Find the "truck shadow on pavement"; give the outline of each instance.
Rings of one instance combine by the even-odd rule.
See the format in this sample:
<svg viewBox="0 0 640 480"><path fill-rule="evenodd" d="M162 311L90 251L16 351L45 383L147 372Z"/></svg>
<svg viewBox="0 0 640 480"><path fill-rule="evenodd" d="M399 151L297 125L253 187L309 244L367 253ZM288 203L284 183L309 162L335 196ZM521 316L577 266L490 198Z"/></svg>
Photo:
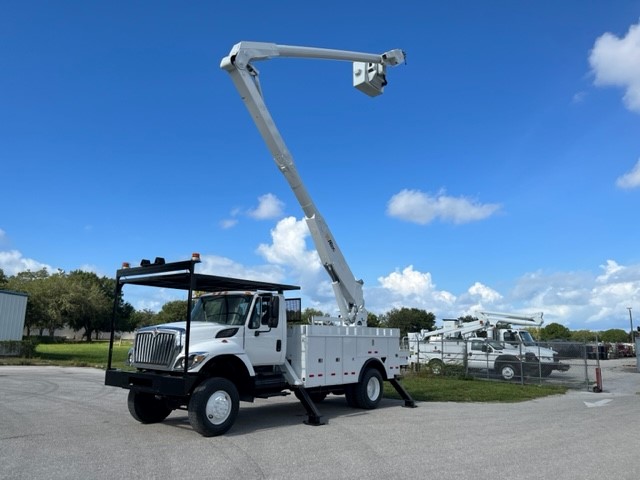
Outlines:
<svg viewBox="0 0 640 480"><path fill-rule="evenodd" d="M261 431L301 425L307 428L313 428L303 424L307 417L305 410L298 401L293 398L289 400L281 400L276 403L272 400L265 400L259 399L252 403L241 402L238 416L231 430L223 435L228 437ZM355 409L348 406L343 396L329 396L327 399L317 405L326 423L324 427L331 425L331 421L335 419L368 415L370 410ZM175 411L162 424L182 429L191 429L186 411ZM402 401L389 399L383 399L377 409L378 410L389 408L402 408Z"/></svg>

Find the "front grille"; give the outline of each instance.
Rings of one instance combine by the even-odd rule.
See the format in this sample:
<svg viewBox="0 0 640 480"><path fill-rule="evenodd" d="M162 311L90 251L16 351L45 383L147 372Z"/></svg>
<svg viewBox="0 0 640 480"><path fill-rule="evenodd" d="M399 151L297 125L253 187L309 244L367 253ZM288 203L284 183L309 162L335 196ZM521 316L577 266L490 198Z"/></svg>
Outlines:
<svg viewBox="0 0 640 480"><path fill-rule="evenodd" d="M177 332L165 331L146 331L142 332L137 332L135 340L133 364L144 364L146 367L151 365L170 368L175 356L181 348L178 339Z"/></svg>

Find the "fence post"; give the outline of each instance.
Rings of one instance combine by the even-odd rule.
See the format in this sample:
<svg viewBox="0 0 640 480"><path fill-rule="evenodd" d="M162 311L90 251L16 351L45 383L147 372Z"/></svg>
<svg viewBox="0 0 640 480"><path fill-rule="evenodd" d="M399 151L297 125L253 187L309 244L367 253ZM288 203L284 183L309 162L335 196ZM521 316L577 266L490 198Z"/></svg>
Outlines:
<svg viewBox="0 0 640 480"><path fill-rule="evenodd" d="M469 375L468 360L468 340L467 338L463 338L464 346L464 353L463 364L465 373L465 377Z"/></svg>
<svg viewBox="0 0 640 480"><path fill-rule="evenodd" d="M584 359L585 377L586 389L588 392L589 388L588 367L588 360L587 343L585 342L583 346L584 354Z"/></svg>
<svg viewBox="0 0 640 480"><path fill-rule="evenodd" d="M602 379L601 375L600 356L600 349L598 337L596 333L596 385L594 388L594 392L598 393L602 391Z"/></svg>
<svg viewBox="0 0 640 480"><path fill-rule="evenodd" d="M524 358L523 357L523 347L521 342L518 343L518 344L520 363L520 381L521 385L524 385L524 377L526 365L526 354Z"/></svg>

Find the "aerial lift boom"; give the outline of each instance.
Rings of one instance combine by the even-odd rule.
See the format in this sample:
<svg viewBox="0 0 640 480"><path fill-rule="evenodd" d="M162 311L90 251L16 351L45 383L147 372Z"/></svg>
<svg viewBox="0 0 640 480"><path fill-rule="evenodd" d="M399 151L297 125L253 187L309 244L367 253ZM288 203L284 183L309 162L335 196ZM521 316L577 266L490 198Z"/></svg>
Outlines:
<svg viewBox="0 0 640 480"><path fill-rule="evenodd" d="M487 329L488 325L484 320L477 320L470 322L457 322L453 325L430 331L426 330L421 330L419 338L424 341L428 338L435 336L449 337L462 336L466 334L473 333Z"/></svg>
<svg viewBox="0 0 640 480"><path fill-rule="evenodd" d="M543 323L543 312L540 312L529 315L524 315L512 313L491 312L479 311L479 317L489 324L489 326L495 326L499 323L532 327L540 327Z"/></svg>
<svg viewBox="0 0 640 480"><path fill-rule="evenodd" d="M258 42L240 42L233 47L228 56L222 59L220 67L229 73L243 101L268 147L277 166L288 182L303 210L307 224L322 263L330 277L340 312L340 318L331 320L344 325L367 325L367 315L362 288L363 282L355 278L326 223L310 196L298 173L292 157L264 101L259 80L259 72L251 62L281 57L308 58L347 61L353 62L353 81L355 87L370 96L376 96L382 93L386 83L386 67L397 65L405 61L404 51L396 49L382 54L372 54L348 51L308 47L292 46Z"/></svg>

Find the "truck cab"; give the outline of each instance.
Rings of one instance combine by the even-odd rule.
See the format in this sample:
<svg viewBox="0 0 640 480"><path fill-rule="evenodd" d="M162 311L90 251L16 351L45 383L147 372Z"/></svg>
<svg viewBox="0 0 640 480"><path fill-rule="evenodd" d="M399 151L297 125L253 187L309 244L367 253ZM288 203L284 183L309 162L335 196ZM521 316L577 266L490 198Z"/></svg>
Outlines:
<svg viewBox="0 0 640 480"><path fill-rule="evenodd" d="M239 291L231 292L208 293L196 299L190 315L190 338L188 352L187 370L195 374L209 361L219 355L236 355L248 366L277 365L284 363L286 344L286 312L280 312L280 296L274 293ZM181 371L185 368L186 344L184 340L187 326L187 321L179 321L141 328L136 332L134 346L130 353L130 365L136 368L163 371Z"/></svg>
<svg viewBox="0 0 640 480"><path fill-rule="evenodd" d="M560 362L558 352L548 348L538 346L529 331L525 330L505 328L495 328L492 335L498 340L511 345L535 356L539 363L539 372L532 373L540 373L542 377L547 377L554 371L559 371L563 372L569 370L570 365Z"/></svg>

